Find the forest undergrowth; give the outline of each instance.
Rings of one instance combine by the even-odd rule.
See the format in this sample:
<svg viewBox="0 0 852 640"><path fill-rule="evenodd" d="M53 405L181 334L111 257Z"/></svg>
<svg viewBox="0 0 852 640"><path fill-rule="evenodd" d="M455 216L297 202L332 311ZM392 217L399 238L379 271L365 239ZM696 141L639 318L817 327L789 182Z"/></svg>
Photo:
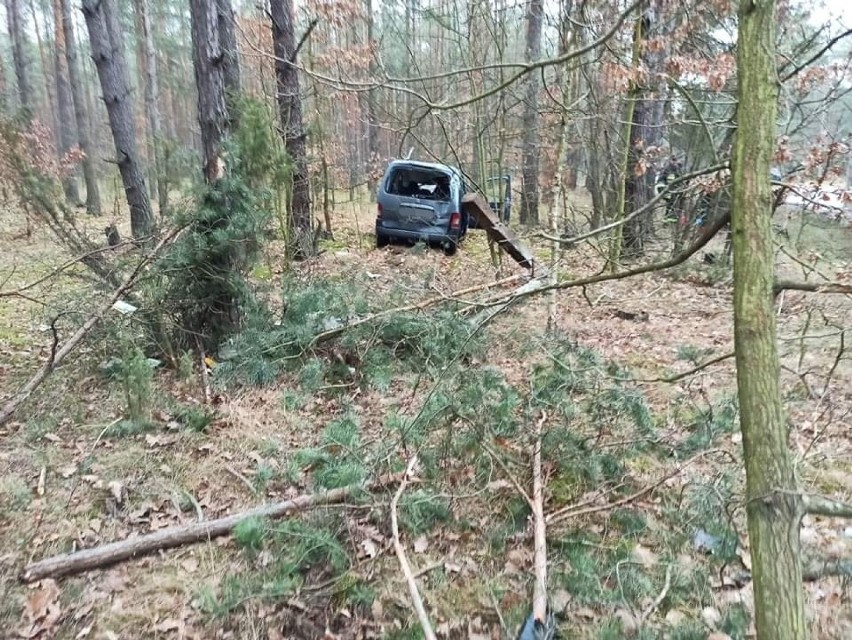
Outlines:
<svg viewBox="0 0 852 640"><path fill-rule="evenodd" d="M551 602L563 638L749 638L752 611L733 367L731 359L679 379L675 377L731 350L730 288L726 273L713 265L687 266L671 274L611 282L558 294L559 330L547 334L545 300L525 300L478 327L473 300L453 300L429 309L387 314L318 343L315 337L377 313L495 278L484 239L474 234L452 259L420 246L373 250L363 228L367 206L356 202L336 213L336 235L319 258L286 268L271 243L250 276L253 290L265 303L249 309L242 329L204 362L206 377L199 376L198 353L187 349L167 364L144 349L149 327L135 318L113 313L77 354L57 371L3 431L0 629L36 629L47 638L176 637L221 638L421 637L391 544L389 509L392 491L360 494L344 506L319 507L285 520L246 519L229 538L182 548L86 574L24 587L15 579L23 564L49 555L239 511L255 504L357 483L380 474L402 471L413 454L421 460L417 480L405 490L399 509L402 537L440 637L511 638L528 611L532 588L532 538L528 501L534 425L542 421ZM814 300L790 292L779 307L786 396L800 475L819 491L842 497L852 491L847 417L852 404L848 356L837 348L849 302L844 298ZM15 389L50 348L49 312L73 299L80 312L93 302L72 279L68 287L48 290L49 308L35 309L19 299L4 299L2 388ZM841 638L850 629L848 582L826 579L807 584L814 635ZM849 531L810 517L802 534L812 548L839 554L852 545ZM564 264L566 272L586 273L597 263L594 250L576 249ZM37 237L9 257L57 255ZM834 232L817 227L805 231L823 241ZM10 286L40 274L17 272Z"/></svg>

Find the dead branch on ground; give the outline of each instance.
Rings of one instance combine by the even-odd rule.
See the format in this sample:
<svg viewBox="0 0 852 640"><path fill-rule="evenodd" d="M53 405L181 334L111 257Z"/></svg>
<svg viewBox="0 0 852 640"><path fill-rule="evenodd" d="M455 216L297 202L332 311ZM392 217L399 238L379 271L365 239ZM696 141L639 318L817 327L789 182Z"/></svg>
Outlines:
<svg viewBox="0 0 852 640"><path fill-rule="evenodd" d="M647 620L659 607L668 595L671 586L672 572L672 566L670 563L666 568L666 572L664 586L658 595L650 604L647 608L643 610L639 618L639 622L640 626L644 625Z"/></svg>
<svg viewBox="0 0 852 640"><path fill-rule="evenodd" d="M393 543L396 554L406 581L416 614L426 640L436 640L436 636L430 621L418 589L415 578L400 539L397 511L398 503L419 459L414 455L409 462L408 466L400 482L397 490L391 502L390 509Z"/></svg>
<svg viewBox="0 0 852 640"><path fill-rule="evenodd" d="M542 443L542 428L547 415L543 411L536 427L536 441L534 446L533 465L533 494L531 504L534 520L534 550L535 582L532 613L534 620L546 625L547 617L547 563L546 530L543 502L543 488L541 455Z"/></svg>
<svg viewBox="0 0 852 640"><path fill-rule="evenodd" d="M152 250L139 263L136 267L118 288L112 293L107 302L87 318L83 324L62 346L57 349L39 370L13 398L7 402L0 413L0 426L8 421L18 408L44 381L54 369L58 365L68 356L109 311L115 303L131 289L142 274L145 267L155 259L162 249L173 241L183 228L175 228L163 237Z"/></svg>
<svg viewBox="0 0 852 640"><path fill-rule="evenodd" d="M666 377L648 378L619 378L619 380L632 382L653 383L661 382L664 383L674 383L698 373L711 366L732 358L735 356L735 352L729 352L705 361L686 371Z"/></svg>
<svg viewBox="0 0 852 640"><path fill-rule="evenodd" d="M806 514L838 518L852 519L852 504L842 502L823 496L810 494L806 494L802 496L804 510Z"/></svg>
<svg viewBox="0 0 852 640"><path fill-rule="evenodd" d="M793 290L807 292L831 294L852 294L852 284L848 283L830 282L825 282L821 283L815 282L806 282L786 280L777 280L773 287L774 292L777 296L780 292L787 290Z"/></svg>
<svg viewBox="0 0 852 640"><path fill-rule="evenodd" d="M401 481L401 474L393 474L369 482L297 497L291 500L264 505L222 518L159 530L153 533L49 558L31 564L25 567L20 576L21 580L28 583L45 578L79 573L113 564L121 561L138 557L157 551L211 539L229 534L235 526L249 518L261 518L278 519L297 511L316 506L341 503L358 490L373 491Z"/></svg>

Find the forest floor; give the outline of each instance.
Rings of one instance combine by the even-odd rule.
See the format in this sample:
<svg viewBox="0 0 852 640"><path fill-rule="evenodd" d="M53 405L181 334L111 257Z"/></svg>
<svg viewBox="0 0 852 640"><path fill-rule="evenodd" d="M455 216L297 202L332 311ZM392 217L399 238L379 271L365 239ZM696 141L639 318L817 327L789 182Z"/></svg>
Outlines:
<svg viewBox="0 0 852 640"><path fill-rule="evenodd" d="M217 384L221 364L213 365L215 408L208 408L192 358L178 371L158 370L154 378L152 421L143 429L122 428L126 407L125 390L99 372L136 329L117 320L84 344L0 431L0 638L420 638L391 540L388 512L393 487L343 506L322 507L277 523L249 523L232 537L191 545L80 575L22 585L17 578L28 561L214 517L313 491L335 478L402 468L415 450L424 458L423 481L408 489L400 508L405 547L440 638L511 638L527 613L532 593L532 531L520 489L531 490L528 462L534 421L546 416L547 513L570 508L548 528L551 603L563 638L750 638L752 602L733 358L673 382L660 381L732 350L731 272L719 264L703 264L700 255L679 269L557 292L558 336L545 336L548 296L523 299L464 342L427 324L452 321L432 309L406 317L417 337L392 324L310 353L295 366L265 369L265 359L247 363L258 386L241 379ZM314 304L310 288L336 284L315 298L378 306L412 303L496 279L482 232L473 231L455 256L407 245L374 249L371 206L344 202L333 213L335 238L318 258L288 268L273 243L253 276L285 318L297 304ZM852 297L787 292L778 304L783 385L798 476L807 489L849 501L852 493L852 357L842 350L852 314ZM50 354L50 313L65 309L68 326L78 324L96 300L83 280L63 277L27 291L26 297L0 297L0 396L9 397ZM819 270L832 277L852 264L852 229L792 216L779 258L782 272L797 277ZM22 240L23 223L5 211L2 222L0 272L3 292L34 281L66 259L43 229ZM805 583L812 638L852 638L852 593L847 579L827 578ZM807 517L801 532L808 552L851 557L852 528L848 522ZM602 262L593 246L567 251L559 277L597 274ZM376 360L389 332L398 335L389 360ZM525 272L505 257L502 276ZM92 235L100 234L105 219L89 220ZM453 345L465 353L461 363L445 352ZM530 238L543 257L549 248Z"/></svg>

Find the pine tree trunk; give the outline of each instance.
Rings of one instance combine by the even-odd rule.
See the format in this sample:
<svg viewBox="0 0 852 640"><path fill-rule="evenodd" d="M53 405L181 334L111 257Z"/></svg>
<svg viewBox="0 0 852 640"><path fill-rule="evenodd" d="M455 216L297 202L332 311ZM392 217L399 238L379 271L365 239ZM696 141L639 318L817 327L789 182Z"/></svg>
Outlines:
<svg viewBox="0 0 852 640"><path fill-rule="evenodd" d="M36 75L41 77L44 83L45 94L47 101L45 106L46 116L45 121L49 120L53 134L55 148L59 154L62 145L57 97L55 93L55 78L52 77L55 65L51 62L47 53L44 41L48 39L46 20L44 26L44 33L40 27L35 1L30 0L30 11L33 22L33 31L36 37L36 44L41 66L41 73Z"/></svg>
<svg viewBox="0 0 852 640"><path fill-rule="evenodd" d="M374 176L377 169L377 165L380 153L379 142L379 130L377 112L378 89L372 88L367 93L367 152L366 166L367 186L372 202L376 196L377 181ZM374 48L378 46L375 40L373 6L372 0L366 0L367 40L370 47L370 56L369 71L370 77L376 77L377 67L375 52Z"/></svg>
<svg viewBox="0 0 852 640"><path fill-rule="evenodd" d="M59 117L59 125L60 155L66 155L75 144L75 124L73 102L69 80L65 41L65 37L62 27L62 12L60 0L53 0L54 34L54 64ZM80 205L80 196L76 174L72 173L62 181L67 201L75 206Z"/></svg>
<svg viewBox="0 0 852 640"><path fill-rule="evenodd" d="M290 229L293 234L292 242L295 257L308 257L316 252L312 235L310 188L306 152L306 136L303 125L298 71L294 64L296 52L294 9L293 0L270 0L270 9L274 50L280 123L285 148L292 161L292 191L290 199Z"/></svg>
<svg viewBox="0 0 852 640"><path fill-rule="evenodd" d="M86 188L86 210L89 215L101 215L100 194L95 170L92 145L90 139L89 121L84 94L83 82L79 66L77 52L77 43L75 37L71 7L71 0L59 0L61 7L61 23L63 35L64 49L74 116L76 123L77 142L84 155L82 162L83 171Z"/></svg>
<svg viewBox="0 0 852 640"><path fill-rule="evenodd" d="M624 177L626 213L642 208L654 197L654 171L641 168L644 150L658 145L662 139L664 110L664 102L653 94L659 88L645 84L637 87L630 134L627 170ZM648 70L647 78L655 78L663 71L665 49L644 47L644 43L650 38L657 36L657 17L653 9L648 9L638 21L636 29L637 44L641 50L639 58L641 66ZM622 255L627 258L634 258L644 253L645 243L652 231L652 212L648 211L627 221L624 226Z"/></svg>
<svg viewBox="0 0 852 640"><path fill-rule="evenodd" d="M114 0L83 0L82 7L89 33L92 56L96 66L115 146L116 158L130 211L132 237L139 239L148 235L152 227L152 218L144 174L141 168L137 148L130 88L121 30L115 12Z"/></svg>
<svg viewBox="0 0 852 640"><path fill-rule="evenodd" d="M539 131L538 94L540 87L539 73L533 72L527 74L525 78L526 85L524 111L522 120L523 134L522 186L521 203L519 216L521 224L536 226L539 222ZM541 51L543 12L543 0L530 0L527 16L526 47L526 62L533 62L539 59Z"/></svg>
<svg viewBox="0 0 852 640"><path fill-rule="evenodd" d="M201 133L203 166L204 176L208 183L214 183L221 177L223 169L221 154L223 140L228 130L229 115L225 95L225 57L220 43L217 6L205 0L190 0L192 33L193 57L198 98L198 116Z"/></svg>
<svg viewBox="0 0 852 640"><path fill-rule="evenodd" d="M32 95L29 79L28 59L25 52L25 42L21 23L20 0L6 0L6 9L8 25L8 30L10 34L13 62L17 84L20 108L24 111L27 117L31 117L33 108Z"/></svg>
<svg viewBox="0 0 852 640"><path fill-rule="evenodd" d="M223 55L223 64L224 82L227 98L232 99L240 95L241 87L240 71L236 33L235 15L231 4L231 0L217 0L219 42ZM235 117L236 111L233 107L229 111L231 118Z"/></svg>
<svg viewBox="0 0 852 640"><path fill-rule="evenodd" d="M773 286L774 278L774 248L771 227L772 198L770 170L775 144L778 89L775 46L776 11L774 0L755 1L745 0L740 4L737 58L738 86L737 130L732 158L733 186L734 319L739 405L747 483L746 507L753 574L757 637L761 640L803 640L807 637L801 569L799 528L804 506L798 493L788 442L788 434L780 389Z"/></svg>
<svg viewBox="0 0 852 640"><path fill-rule="evenodd" d="M147 0L134 0L134 6L137 17L140 35L142 41L145 63L145 79L144 98L146 117L148 123L153 159L152 180L156 189L160 216L166 215L168 207L168 180L164 170L162 146L163 139L159 92L159 84L157 60L153 37L149 8Z"/></svg>

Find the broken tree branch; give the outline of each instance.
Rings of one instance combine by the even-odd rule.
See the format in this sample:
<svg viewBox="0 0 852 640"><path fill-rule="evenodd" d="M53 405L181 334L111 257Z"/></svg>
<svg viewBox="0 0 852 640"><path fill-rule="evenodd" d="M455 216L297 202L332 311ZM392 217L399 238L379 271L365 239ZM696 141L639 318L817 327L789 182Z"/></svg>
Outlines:
<svg viewBox="0 0 852 640"><path fill-rule="evenodd" d="M520 274L495 281L484 283L465 288L451 293L437 296L412 304L385 310L356 320L336 328L317 334L310 343L311 348L315 346L360 325L368 323L390 315L412 311L421 310L433 305L450 300L455 300L459 296L498 287L516 282L527 277L527 274Z"/></svg>
<svg viewBox="0 0 852 640"><path fill-rule="evenodd" d="M852 284L833 282L806 282L786 280L777 280L773 287L775 295L785 290L794 290L808 292L832 294L852 294Z"/></svg>
<svg viewBox="0 0 852 640"><path fill-rule="evenodd" d="M147 265L151 263L165 246L172 242L183 227L177 227L164 236L151 251L139 263L119 287L115 290L106 303L88 317L81 327L60 347L56 349L50 358L15 396L7 402L0 413L0 426L8 421L18 408L44 381L54 369L58 365L72 352L116 302L133 287Z"/></svg>
<svg viewBox="0 0 852 640"><path fill-rule="evenodd" d="M802 497L805 514L816 515L839 518L848 518L852 519L852 504L846 503L822 496L809 494L802 495Z"/></svg>
<svg viewBox="0 0 852 640"><path fill-rule="evenodd" d="M401 481L401 474L393 474L369 482L297 497L291 500L264 505L236 514L213 520L160 530L154 533L75 552L56 556L30 564L22 570L21 580L28 583L45 578L80 573L144 555L153 552L211 539L229 534L237 524L249 518L265 518L276 519L306 508L342 502L358 490L372 491Z"/></svg>
<svg viewBox="0 0 852 640"><path fill-rule="evenodd" d="M658 382L667 383L674 383L700 372L706 368L732 358L735 356L735 352L729 352L705 361L686 371L666 377L650 378L626 378L618 380L647 383L654 383Z"/></svg>
<svg viewBox="0 0 852 640"><path fill-rule="evenodd" d="M565 289L584 286L613 280L617 280L653 272L665 270L681 264L709 243L712 238L730 221L730 212L728 211L707 227L694 243L670 259L645 265L631 269L614 273L603 273L588 277L562 281L552 284L548 283L542 279L533 280L505 296L488 300L481 303L483 307L492 306L506 306L528 296L545 292L554 289Z"/></svg>
<svg viewBox="0 0 852 640"><path fill-rule="evenodd" d="M644 625L647 620L659 607L668 595L671 586L672 572L672 566L670 563L666 568L665 580L663 588L658 595L647 608L643 610L639 618L640 626Z"/></svg>
<svg viewBox="0 0 852 640"><path fill-rule="evenodd" d="M417 463L417 457L415 454L409 462L408 466L400 482L397 490L391 502L390 509L393 543L396 554L407 583L416 614L426 640L437 640L420 594L412 571L400 539L397 512L398 503L414 469Z"/></svg>
<svg viewBox="0 0 852 640"><path fill-rule="evenodd" d="M542 428L546 418L546 413L542 411L541 416L536 426L536 439L534 447L533 464L533 492L531 505L534 519L534 548L535 582L532 611L534 620L545 624L547 620L547 563L546 528L543 504L543 489L541 452L542 446Z"/></svg>

